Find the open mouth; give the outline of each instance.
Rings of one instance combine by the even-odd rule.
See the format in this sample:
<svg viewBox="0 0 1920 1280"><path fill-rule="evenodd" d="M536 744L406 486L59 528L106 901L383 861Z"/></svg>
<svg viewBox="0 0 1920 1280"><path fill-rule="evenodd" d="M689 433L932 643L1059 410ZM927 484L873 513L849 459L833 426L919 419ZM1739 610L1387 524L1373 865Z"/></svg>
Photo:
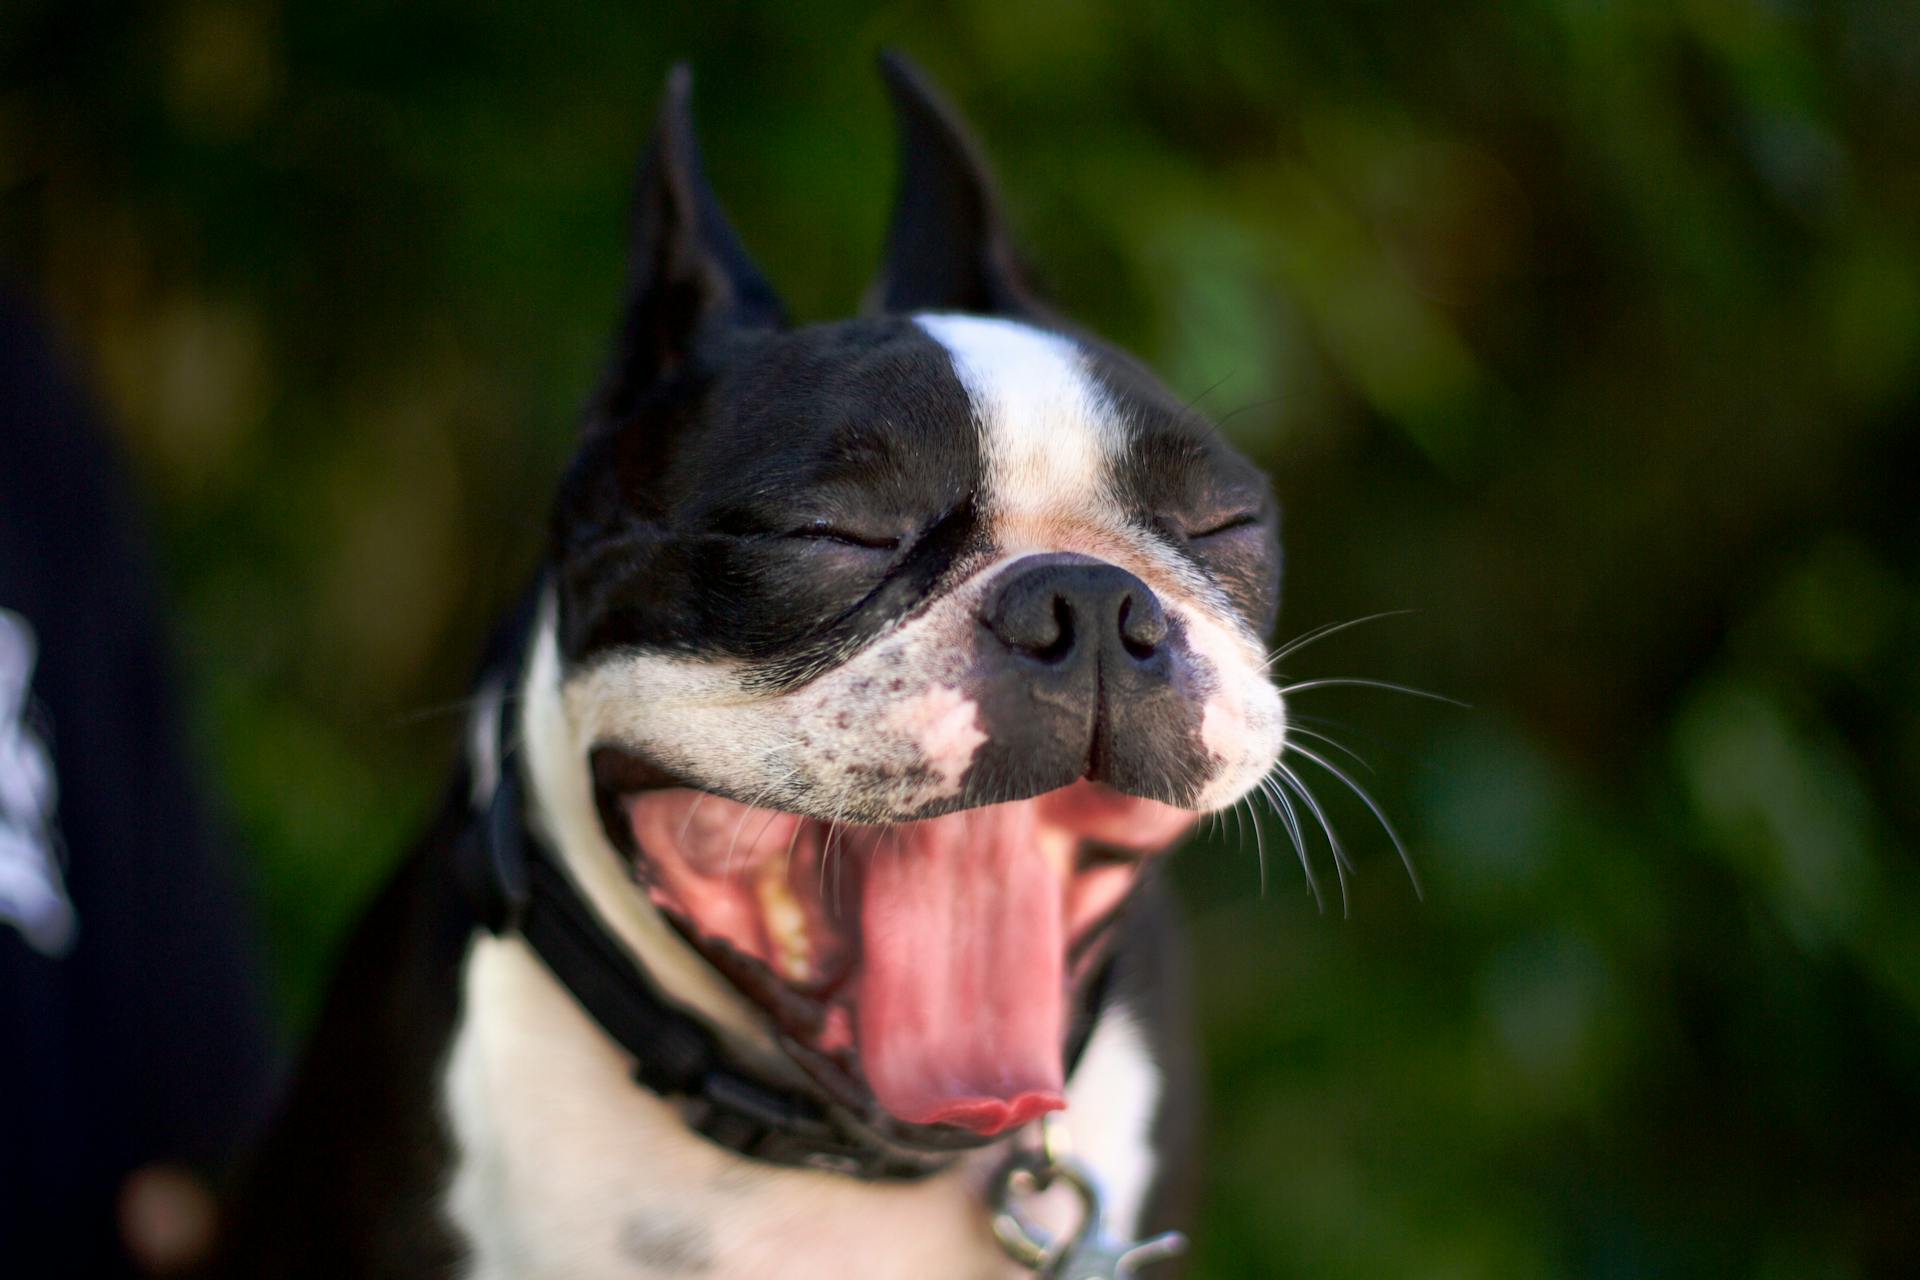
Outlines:
<svg viewBox="0 0 1920 1280"><path fill-rule="evenodd" d="M768 1014L785 1036L838 1076L862 1081L886 1113L912 1125L954 1125L988 1137L1065 1106L1065 1048L1074 990L1093 970L1104 932L1150 855L1166 849L1196 818L1192 812L1083 781L1034 798L888 826L839 824L745 804L686 787L634 787L635 761L604 749L595 756L603 820L651 899L690 943Z"/></svg>

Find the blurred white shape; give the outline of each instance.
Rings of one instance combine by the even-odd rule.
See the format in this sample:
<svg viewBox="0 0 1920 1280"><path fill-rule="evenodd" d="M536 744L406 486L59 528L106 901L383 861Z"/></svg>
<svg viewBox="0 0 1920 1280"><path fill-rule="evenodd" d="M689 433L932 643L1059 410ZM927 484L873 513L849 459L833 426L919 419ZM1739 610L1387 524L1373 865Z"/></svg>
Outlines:
<svg viewBox="0 0 1920 1280"><path fill-rule="evenodd" d="M53 817L56 800L55 776L45 745L27 724L30 686L37 650L33 630L22 616L0 608L0 923L12 924L35 950L53 958L65 954L73 944L77 921L63 883L55 852Z"/></svg>

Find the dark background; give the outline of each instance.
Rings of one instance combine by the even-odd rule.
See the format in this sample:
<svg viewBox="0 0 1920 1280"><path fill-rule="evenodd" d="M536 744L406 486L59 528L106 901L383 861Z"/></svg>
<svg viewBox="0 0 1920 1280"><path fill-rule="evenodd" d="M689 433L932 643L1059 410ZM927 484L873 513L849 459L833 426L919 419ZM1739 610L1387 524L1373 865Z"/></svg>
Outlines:
<svg viewBox="0 0 1920 1280"><path fill-rule="evenodd" d="M1850 4L1564 0L1435 7L1356 4L707 5L677 13L598 3L13 3L0 16L0 268L42 301L124 434L158 534L205 762L249 851L291 1042L310 1013L340 932L415 831L446 771L481 630L534 564L547 496L616 305L627 179L669 61L692 59L710 168L745 237L803 319L848 312L873 268L890 192L894 145L871 57L886 42L913 51L963 104L996 157L1018 226L1066 310L1144 356L1272 470L1287 513L1286 636L1384 610L1417 610L1329 637L1283 663L1287 677L1374 676L1462 698L1471 710L1353 687L1302 691L1293 707L1376 771L1346 761L1404 833L1427 890L1422 903L1365 808L1303 762L1360 865L1344 917L1324 847L1314 854L1330 903L1318 912L1269 812L1265 898L1245 809L1182 856L1214 1091L1210 1210L1196 1233L1204 1275L1857 1277L1920 1267L1920 511L1920 11L1908 0Z"/></svg>

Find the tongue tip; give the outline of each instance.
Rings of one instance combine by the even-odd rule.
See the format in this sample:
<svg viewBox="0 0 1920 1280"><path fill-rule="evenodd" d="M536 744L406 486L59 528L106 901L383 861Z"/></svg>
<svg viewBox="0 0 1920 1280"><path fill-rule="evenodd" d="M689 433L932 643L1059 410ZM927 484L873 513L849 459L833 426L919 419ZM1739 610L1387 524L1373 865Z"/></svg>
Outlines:
<svg viewBox="0 0 1920 1280"><path fill-rule="evenodd" d="M990 1097L972 1097L951 1099L927 1110L925 1114L911 1118L913 1122L947 1124L965 1128L983 1136L991 1137L1018 1127L1046 1113L1067 1108L1066 1100L1059 1093L1050 1091L1028 1091L1009 1099Z"/></svg>

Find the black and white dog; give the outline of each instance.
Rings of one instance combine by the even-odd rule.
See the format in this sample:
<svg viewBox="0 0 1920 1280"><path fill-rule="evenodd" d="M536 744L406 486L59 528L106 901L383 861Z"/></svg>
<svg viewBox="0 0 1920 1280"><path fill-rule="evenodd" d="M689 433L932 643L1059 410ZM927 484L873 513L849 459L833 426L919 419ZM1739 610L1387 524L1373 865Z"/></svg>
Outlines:
<svg viewBox="0 0 1920 1280"><path fill-rule="evenodd" d="M1251 791L1279 758L1285 715L1263 661L1280 579L1275 507L1264 478L1139 364L1057 320L1029 289L979 157L953 114L910 66L894 58L884 68L902 122L904 170L886 261L862 318L793 329L707 189L691 132L686 72L675 72L639 183L630 289L614 353L553 510L551 558L482 674L461 775L437 825L356 934L288 1110L261 1153L233 1220L229 1268L239 1275L543 1277L980 1277L1024 1274L989 1231L989 1180L1057 1112L1117 1231L1137 1235L1178 1221L1191 1160L1192 1087L1180 951L1153 863L1195 820Z"/></svg>

